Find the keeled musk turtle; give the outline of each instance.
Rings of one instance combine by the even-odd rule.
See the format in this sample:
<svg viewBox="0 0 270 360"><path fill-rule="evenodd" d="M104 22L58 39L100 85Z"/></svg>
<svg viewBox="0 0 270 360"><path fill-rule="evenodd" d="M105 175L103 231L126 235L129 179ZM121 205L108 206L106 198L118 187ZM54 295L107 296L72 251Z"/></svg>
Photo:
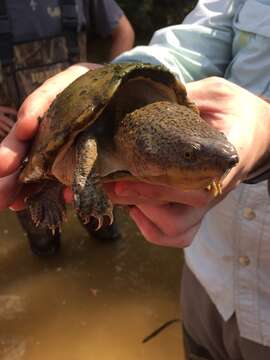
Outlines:
<svg viewBox="0 0 270 360"><path fill-rule="evenodd" d="M20 176L20 181L39 183L38 189L26 199L27 207L36 226L47 226L53 230L61 225L65 208L63 197L63 186L71 186L74 193L75 208L84 222L88 222L91 216L96 217L99 229L107 215L112 222L112 205L103 188L103 182L125 179L177 186L182 189L202 189L211 186L217 194L220 190L220 181L225 172L236 164L238 159L235 149L221 132L216 130L201 119L195 105L188 100L185 88L165 67L139 63L111 64L88 72L79 78L58 95L43 118L29 154L28 161Z"/></svg>

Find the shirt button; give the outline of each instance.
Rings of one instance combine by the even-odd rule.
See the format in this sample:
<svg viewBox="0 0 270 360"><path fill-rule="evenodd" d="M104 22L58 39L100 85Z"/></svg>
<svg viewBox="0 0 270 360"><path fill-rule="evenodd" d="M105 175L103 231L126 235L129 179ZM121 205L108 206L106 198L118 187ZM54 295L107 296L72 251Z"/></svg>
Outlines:
<svg viewBox="0 0 270 360"><path fill-rule="evenodd" d="M254 209L248 208L244 208L243 210L243 214L244 218L248 220L252 220L256 217L256 213L252 210Z"/></svg>
<svg viewBox="0 0 270 360"><path fill-rule="evenodd" d="M240 265L243 266L248 266L250 264L250 260L248 256L240 256L238 259Z"/></svg>

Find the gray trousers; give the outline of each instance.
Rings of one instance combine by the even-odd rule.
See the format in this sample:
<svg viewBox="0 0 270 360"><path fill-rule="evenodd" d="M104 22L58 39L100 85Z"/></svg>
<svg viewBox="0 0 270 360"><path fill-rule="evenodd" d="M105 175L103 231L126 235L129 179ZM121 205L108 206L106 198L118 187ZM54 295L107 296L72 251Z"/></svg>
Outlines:
<svg viewBox="0 0 270 360"><path fill-rule="evenodd" d="M184 330L184 339L186 354L188 360L201 360L205 359L216 360L270 360L270 347L261 345L257 343L240 337L237 322L235 315L225 322L210 299L206 292L189 268L185 265L183 270L181 294L181 301L182 315Z"/></svg>

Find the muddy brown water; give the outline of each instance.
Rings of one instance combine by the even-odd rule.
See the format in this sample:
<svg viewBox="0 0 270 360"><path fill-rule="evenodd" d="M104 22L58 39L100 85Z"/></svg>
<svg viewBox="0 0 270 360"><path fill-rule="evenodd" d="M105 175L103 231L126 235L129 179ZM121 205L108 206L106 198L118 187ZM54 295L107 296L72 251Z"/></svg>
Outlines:
<svg viewBox="0 0 270 360"><path fill-rule="evenodd" d="M146 344L142 344L142 339L166 321L179 316L179 282L182 258L181 252L177 250L157 247L146 242L123 211L118 212L118 222L123 237L117 241L104 243L90 238L78 222L70 208L67 221L63 229L63 239L61 255L49 260L41 260L30 253L27 242L14 213L7 211L0 215L0 360L151 360L183 360L182 337L179 323L172 325Z"/></svg>

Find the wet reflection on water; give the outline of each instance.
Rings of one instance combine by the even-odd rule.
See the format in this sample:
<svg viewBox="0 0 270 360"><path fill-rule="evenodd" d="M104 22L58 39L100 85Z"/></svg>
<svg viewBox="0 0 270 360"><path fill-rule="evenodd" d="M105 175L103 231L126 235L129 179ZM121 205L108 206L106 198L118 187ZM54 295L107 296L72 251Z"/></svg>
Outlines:
<svg viewBox="0 0 270 360"><path fill-rule="evenodd" d="M161 248L146 243L124 214L120 214L121 231L123 235L122 239L111 243L103 243L91 239L78 223L76 218L70 213L68 222L63 229L63 243L61 255L49 260L42 260L31 254L14 214L9 211L0 215L0 360L7 360L126 360L183 360L183 354L179 324L174 324L148 343L142 345L141 340L164 322L179 316L179 306L178 301L181 254L178 250Z"/></svg>

